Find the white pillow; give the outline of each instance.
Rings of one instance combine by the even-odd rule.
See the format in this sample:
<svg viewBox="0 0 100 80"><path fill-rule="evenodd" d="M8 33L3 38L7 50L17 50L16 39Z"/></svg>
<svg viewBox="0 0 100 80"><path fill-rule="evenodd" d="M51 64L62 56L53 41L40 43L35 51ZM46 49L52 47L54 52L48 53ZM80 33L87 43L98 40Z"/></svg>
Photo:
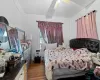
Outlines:
<svg viewBox="0 0 100 80"><path fill-rule="evenodd" d="M92 57L93 62L96 64L100 65L100 59L96 58L97 57Z"/></svg>
<svg viewBox="0 0 100 80"><path fill-rule="evenodd" d="M100 59L100 53L98 52L97 54L97 58Z"/></svg>
<svg viewBox="0 0 100 80"><path fill-rule="evenodd" d="M62 43L63 47L67 47L67 46L64 42L63 45Z"/></svg>
<svg viewBox="0 0 100 80"><path fill-rule="evenodd" d="M54 44L46 44L46 49L52 49L57 48L57 43L52 43Z"/></svg>
<svg viewBox="0 0 100 80"><path fill-rule="evenodd" d="M70 46L65 43L63 43L63 47L68 48L70 48Z"/></svg>
<svg viewBox="0 0 100 80"><path fill-rule="evenodd" d="M97 57L97 54L89 51L88 53L90 57Z"/></svg>

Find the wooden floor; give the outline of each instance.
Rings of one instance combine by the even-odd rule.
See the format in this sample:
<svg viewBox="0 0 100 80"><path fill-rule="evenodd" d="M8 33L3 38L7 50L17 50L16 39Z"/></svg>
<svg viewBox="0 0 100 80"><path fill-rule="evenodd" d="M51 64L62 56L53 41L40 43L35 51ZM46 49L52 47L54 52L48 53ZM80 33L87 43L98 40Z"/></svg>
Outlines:
<svg viewBox="0 0 100 80"><path fill-rule="evenodd" d="M44 68L44 64L42 63L38 64L31 64L28 70L28 80L45 80Z"/></svg>

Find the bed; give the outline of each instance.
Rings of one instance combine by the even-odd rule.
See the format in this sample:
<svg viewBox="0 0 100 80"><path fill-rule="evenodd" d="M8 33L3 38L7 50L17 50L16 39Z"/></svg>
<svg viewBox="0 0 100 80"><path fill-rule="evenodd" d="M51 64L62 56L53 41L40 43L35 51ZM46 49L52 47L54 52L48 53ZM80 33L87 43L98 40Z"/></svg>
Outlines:
<svg viewBox="0 0 100 80"><path fill-rule="evenodd" d="M70 48L66 49L67 48L59 48L61 49L57 48L56 50L46 50L45 53L45 70L46 78L49 80L56 80L62 78L74 77L79 76L85 75L87 71L93 67L93 65L91 57L91 53L95 53L94 54L98 52L100 52L99 49L100 41L95 39L85 38L81 38L79 39L74 39L70 40ZM72 48L76 49L78 50L73 50Z"/></svg>

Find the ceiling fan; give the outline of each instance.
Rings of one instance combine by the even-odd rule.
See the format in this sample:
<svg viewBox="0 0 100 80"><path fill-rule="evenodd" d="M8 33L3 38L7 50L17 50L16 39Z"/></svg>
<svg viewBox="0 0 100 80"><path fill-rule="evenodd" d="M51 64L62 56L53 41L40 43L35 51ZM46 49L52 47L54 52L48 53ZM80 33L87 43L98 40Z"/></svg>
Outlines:
<svg viewBox="0 0 100 80"><path fill-rule="evenodd" d="M69 0L53 0L50 6L46 15L46 19L48 19L52 18L53 15L56 9L59 5L61 2L68 4L73 1Z"/></svg>
<svg viewBox="0 0 100 80"><path fill-rule="evenodd" d="M79 7L83 7L77 4L78 3L71 1L73 0L53 0L48 10L46 15L46 19L48 19L52 18L53 15L56 9L59 5L61 2L68 4L70 3L70 2L79 6Z"/></svg>
<svg viewBox="0 0 100 80"><path fill-rule="evenodd" d="M80 7L81 8L86 8L93 4L95 0L90 0L89 4L86 6L85 7L78 4L73 0L53 0L48 10L46 15L46 19L51 19L56 9L59 5L61 2L68 4L70 4L68 3L74 4Z"/></svg>

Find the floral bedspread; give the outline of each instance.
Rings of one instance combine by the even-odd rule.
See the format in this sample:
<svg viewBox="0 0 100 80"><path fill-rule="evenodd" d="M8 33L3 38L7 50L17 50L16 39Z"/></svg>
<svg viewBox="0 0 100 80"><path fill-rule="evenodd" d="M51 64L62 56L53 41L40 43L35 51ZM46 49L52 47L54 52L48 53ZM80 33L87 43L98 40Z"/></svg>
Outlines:
<svg viewBox="0 0 100 80"><path fill-rule="evenodd" d="M50 70L58 68L65 68L77 70L89 70L93 66L91 58L88 50L84 48L78 49L74 51L75 50L68 48L70 49L61 48L59 49L58 47L57 49L51 50L46 50L45 53L45 58L46 56L45 61L45 65L48 70Z"/></svg>

